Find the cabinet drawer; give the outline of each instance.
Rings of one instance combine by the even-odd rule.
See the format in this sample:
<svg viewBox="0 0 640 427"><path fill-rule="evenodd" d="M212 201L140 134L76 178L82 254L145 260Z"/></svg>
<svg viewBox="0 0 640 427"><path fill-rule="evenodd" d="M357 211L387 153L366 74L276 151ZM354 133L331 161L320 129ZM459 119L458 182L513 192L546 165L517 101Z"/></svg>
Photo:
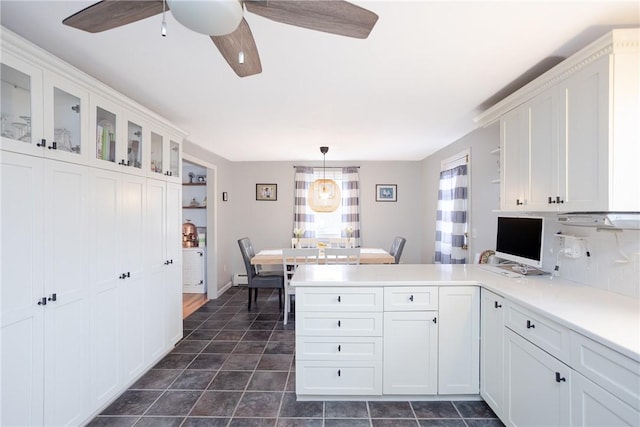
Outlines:
<svg viewBox="0 0 640 427"><path fill-rule="evenodd" d="M362 362L354 362L348 361L344 362L302 361L298 360L296 366L296 394L301 395L382 395L382 370L380 361Z"/></svg>
<svg viewBox="0 0 640 427"><path fill-rule="evenodd" d="M434 310L438 310L438 287L432 286L417 286L413 287L388 287L384 289L384 311L407 311Z"/></svg>
<svg viewBox="0 0 640 427"><path fill-rule="evenodd" d="M572 331L570 335L571 349L571 364L574 369L637 410L640 410L640 364L633 360L613 350L582 335Z"/></svg>
<svg viewBox="0 0 640 427"><path fill-rule="evenodd" d="M570 356L570 352L569 329L566 328L540 315L534 313L516 304L507 301L506 319L505 320L506 326L562 361L568 363Z"/></svg>
<svg viewBox="0 0 640 427"><path fill-rule="evenodd" d="M341 313L311 312L296 312L296 337L304 336L382 336L382 325L383 313L371 313L359 312L353 313L349 312Z"/></svg>
<svg viewBox="0 0 640 427"><path fill-rule="evenodd" d="M350 288L346 287L324 288L315 288L301 287L296 290L296 312L313 311L325 311L375 312L383 310L383 292L382 288Z"/></svg>
<svg viewBox="0 0 640 427"><path fill-rule="evenodd" d="M318 337L298 336L296 339L296 360L308 360L327 361L334 360L349 361L382 361L382 337Z"/></svg>

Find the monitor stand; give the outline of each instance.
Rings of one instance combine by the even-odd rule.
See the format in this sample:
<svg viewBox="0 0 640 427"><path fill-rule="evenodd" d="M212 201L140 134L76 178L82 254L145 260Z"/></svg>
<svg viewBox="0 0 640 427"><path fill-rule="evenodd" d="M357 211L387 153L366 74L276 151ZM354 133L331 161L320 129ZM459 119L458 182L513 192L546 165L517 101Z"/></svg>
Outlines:
<svg viewBox="0 0 640 427"><path fill-rule="evenodd" d="M514 272L526 276L531 276L546 275L550 273L548 273L533 267L520 264L502 264L497 266L497 267L506 271Z"/></svg>

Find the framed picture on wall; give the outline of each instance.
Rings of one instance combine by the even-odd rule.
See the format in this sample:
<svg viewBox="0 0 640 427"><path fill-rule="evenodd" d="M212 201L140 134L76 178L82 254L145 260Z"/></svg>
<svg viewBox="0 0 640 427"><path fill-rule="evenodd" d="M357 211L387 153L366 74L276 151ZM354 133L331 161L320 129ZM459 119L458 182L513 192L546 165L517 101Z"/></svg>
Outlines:
<svg viewBox="0 0 640 427"><path fill-rule="evenodd" d="M376 202L397 202L397 185L393 184L376 184Z"/></svg>
<svg viewBox="0 0 640 427"><path fill-rule="evenodd" d="M277 184L267 184L258 183L256 186L256 201L277 201Z"/></svg>

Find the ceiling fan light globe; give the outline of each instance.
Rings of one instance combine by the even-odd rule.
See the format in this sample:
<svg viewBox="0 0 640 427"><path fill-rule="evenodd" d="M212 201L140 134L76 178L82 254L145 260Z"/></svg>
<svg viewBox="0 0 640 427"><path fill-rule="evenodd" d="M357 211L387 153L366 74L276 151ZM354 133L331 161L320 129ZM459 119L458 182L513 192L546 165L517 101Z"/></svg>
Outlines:
<svg viewBox="0 0 640 427"><path fill-rule="evenodd" d="M237 0L167 0L170 9L176 20L186 27L196 32L208 35L219 36L229 34L236 30L242 19L243 15L243 11L241 3Z"/></svg>

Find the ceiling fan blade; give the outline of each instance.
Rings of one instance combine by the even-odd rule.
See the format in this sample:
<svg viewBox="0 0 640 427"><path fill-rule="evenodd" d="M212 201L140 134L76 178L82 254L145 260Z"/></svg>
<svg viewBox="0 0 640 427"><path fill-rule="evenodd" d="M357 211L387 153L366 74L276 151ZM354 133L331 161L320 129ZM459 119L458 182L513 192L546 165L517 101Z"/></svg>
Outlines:
<svg viewBox="0 0 640 427"><path fill-rule="evenodd" d="M95 33L111 29L134 22L162 13L163 9L163 0L103 0L88 7L70 16L63 20L63 24L88 32Z"/></svg>
<svg viewBox="0 0 640 427"><path fill-rule="evenodd" d="M367 38L378 18L376 14L368 10L342 0L245 0L244 4L248 11L272 20L283 23L329 33L357 38Z"/></svg>
<svg viewBox="0 0 640 427"><path fill-rule="evenodd" d="M211 36L212 40L224 58L239 77L244 77L261 73L262 71L260 59L252 33L244 17L235 31L229 34L221 36ZM239 59L239 55L242 50L244 57L244 63L240 63Z"/></svg>

